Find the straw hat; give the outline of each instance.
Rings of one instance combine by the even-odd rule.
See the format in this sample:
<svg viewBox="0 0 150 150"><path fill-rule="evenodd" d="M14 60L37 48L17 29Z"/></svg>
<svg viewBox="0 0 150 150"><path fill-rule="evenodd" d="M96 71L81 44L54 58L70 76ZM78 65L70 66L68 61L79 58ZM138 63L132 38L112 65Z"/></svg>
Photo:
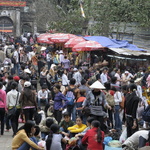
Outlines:
<svg viewBox="0 0 150 150"><path fill-rule="evenodd" d="M96 81L90 86L90 88L95 89L105 89L105 87L100 83L102 82Z"/></svg>

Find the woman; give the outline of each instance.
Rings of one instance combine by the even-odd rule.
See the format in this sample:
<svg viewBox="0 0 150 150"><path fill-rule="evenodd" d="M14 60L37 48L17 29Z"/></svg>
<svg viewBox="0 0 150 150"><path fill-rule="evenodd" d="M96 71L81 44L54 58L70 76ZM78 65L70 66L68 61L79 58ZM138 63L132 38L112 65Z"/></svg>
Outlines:
<svg viewBox="0 0 150 150"><path fill-rule="evenodd" d="M131 135L137 131L138 131L138 124L137 120L136 115L138 104L140 100L140 99L136 94L137 86L134 84L130 84L129 87L129 92L130 93L126 94L125 100L126 98L125 102L126 118L127 133L127 137L131 136Z"/></svg>
<svg viewBox="0 0 150 150"><path fill-rule="evenodd" d="M104 137L104 133L102 130L101 132L100 125L99 121L95 120L93 121L92 121L91 125L91 129L87 131L83 138L82 139L82 144L87 144L88 146L87 145L87 150L103 150L103 143Z"/></svg>
<svg viewBox="0 0 150 150"><path fill-rule="evenodd" d="M58 123L60 123L62 116L62 110L66 107L67 103L67 99L66 98L60 91L60 85L55 85L53 89L54 93L55 93L54 100L54 116ZM63 101L65 101L64 105L63 102Z"/></svg>
<svg viewBox="0 0 150 150"><path fill-rule="evenodd" d="M62 77L62 85L66 87L67 86L69 85L69 81L67 76L67 72L66 68L63 72Z"/></svg>
<svg viewBox="0 0 150 150"><path fill-rule="evenodd" d="M17 82L14 82L14 80L11 84L11 92L10 90L7 94L7 99L6 97L7 101L7 107L9 112L9 109L11 109L16 106L17 109L14 115L10 117L13 132L13 136L15 135L18 129L18 120L20 113L21 110L19 102L20 94L16 89L18 88L18 86Z"/></svg>
<svg viewBox="0 0 150 150"><path fill-rule="evenodd" d="M36 108L37 108L36 98L35 96L35 92L34 94L31 88L31 83L28 81L27 80L24 84L24 91L21 93L20 100L19 99L22 108L23 110L23 112L25 116L25 121L27 122L28 120L32 120L33 118L34 113Z"/></svg>
<svg viewBox="0 0 150 150"><path fill-rule="evenodd" d="M6 107L6 92L3 90L2 89L3 85L1 81L0 84L0 115L1 129L1 135L3 135L4 131L4 123L5 111L7 110Z"/></svg>
<svg viewBox="0 0 150 150"><path fill-rule="evenodd" d="M33 136L35 132L35 127L34 129L35 125L34 122L29 120L29 121L26 122L24 126L21 127L14 138L13 137L12 144L12 150L29 150L31 148L35 150L44 150L44 148L38 146L35 137L33 137Z"/></svg>
<svg viewBox="0 0 150 150"><path fill-rule="evenodd" d="M90 109L91 116L95 118L95 120L98 120L101 124L101 129L104 131L105 130L104 119L103 117L105 113L103 110L103 107L107 108L111 110L111 106L109 106L109 105L106 101L104 92L101 91L101 89L105 89L105 87L98 81L97 81L93 83L90 87L92 90L88 92L87 96L86 94L86 99L83 103L83 107L84 107L88 106Z"/></svg>
<svg viewBox="0 0 150 150"><path fill-rule="evenodd" d="M31 70L31 74L30 79L31 77L31 83L33 87L34 85L34 87L37 91L37 75L36 70L32 67L29 69Z"/></svg>
<svg viewBox="0 0 150 150"><path fill-rule="evenodd" d="M63 135L59 134L59 129L60 127L56 124L52 124L50 128L52 132L48 135L48 137L46 141L46 150L63 150L61 145L61 141L62 142L66 143L66 140L61 136Z"/></svg>
<svg viewBox="0 0 150 150"><path fill-rule="evenodd" d="M47 84L47 75L48 71L46 67L44 67L41 69L40 76L40 86L42 87L43 84Z"/></svg>
<svg viewBox="0 0 150 150"><path fill-rule="evenodd" d="M71 133L70 134L71 137L75 136L75 134L82 132L87 126L86 125L82 123L82 119L79 117L77 117L76 120L76 124L74 126L70 127L69 126L67 130Z"/></svg>
<svg viewBox="0 0 150 150"><path fill-rule="evenodd" d="M114 99L115 103L114 112L115 110L114 115L115 125L115 129L119 129L120 131L122 128L122 123L120 117L120 111L121 109L120 104L122 101L122 97L121 92L117 91L118 90L114 87L112 87L112 89L115 93L114 94Z"/></svg>

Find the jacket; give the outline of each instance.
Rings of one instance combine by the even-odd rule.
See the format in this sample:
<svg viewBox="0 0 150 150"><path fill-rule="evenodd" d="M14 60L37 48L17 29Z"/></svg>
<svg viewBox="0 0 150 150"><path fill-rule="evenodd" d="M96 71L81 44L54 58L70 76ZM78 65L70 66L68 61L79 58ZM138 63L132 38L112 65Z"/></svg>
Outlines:
<svg viewBox="0 0 150 150"><path fill-rule="evenodd" d="M28 96L26 96L24 92L25 91L23 91L20 96L20 100L19 101L21 105L22 109L23 108L27 106L33 106L37 107L36 98L34 93L32 91L31 94Z"/></svg>
<svg viewBox="0 0 150 150"><path fill-rule="evenodd" d="M85 124L81 124L80 126L76 124L76 125L73 126L68 128L68 130L72 133L79 133L83 131L87 126Z"/></svg>
<svg viewBox="0 0 150 150"><path fill-rule="evenodd" d="M87 150L103 150L103 143L104 137L104 133L105 132L101 131L102 140L99 144L97 141L96 136L97 138L97 132L96 134L97 127L96 129L95 127L87 131L83 138L82 139L82 144L87 144L88 145Z"/></svg>
<svg viewBox="0 0 150 150"><path fill-rule="evenodd" d="M38 150L39 149L41 149L41 147L40 147L34 143L34 142L30 140L26 133L24 129L23 129L19 131L18 131L15 137L13 138L12 143L12 150L17 150L25 141L27 143L32 147Z"/></svg>

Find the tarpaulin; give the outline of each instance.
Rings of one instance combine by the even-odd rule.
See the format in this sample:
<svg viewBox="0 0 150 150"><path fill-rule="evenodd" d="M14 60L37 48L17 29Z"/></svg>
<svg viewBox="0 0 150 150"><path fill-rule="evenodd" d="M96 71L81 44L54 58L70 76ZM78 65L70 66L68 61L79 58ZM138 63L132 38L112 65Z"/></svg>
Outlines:
<svg viewBox="0 0 150 150"><path fill-rule="evenodd" d="M141 51L146 51L146 50L139 48L135 45L128 43L128 41L113 39L107 38L109 37L99 36L92 36L88 37L84 37L84 39L98 42L99 43L104 47L111 48L125 48L130 50Z"/></svg>

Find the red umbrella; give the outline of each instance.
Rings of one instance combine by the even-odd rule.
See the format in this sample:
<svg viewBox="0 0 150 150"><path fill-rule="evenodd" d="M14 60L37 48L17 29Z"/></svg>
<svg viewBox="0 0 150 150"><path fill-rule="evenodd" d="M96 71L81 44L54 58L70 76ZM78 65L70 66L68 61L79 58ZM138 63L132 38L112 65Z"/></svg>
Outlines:
<svg viewBox="0 0 150 150"><path fill-rule="evenodd" d="M76 35L70 34L64 34L66 33L62 34L63 33L59 34L55 34L52 38L48 38L53 42L58 43L64 43L68 41L69 39L77 37Z"/></svg>
<svg viewBox="0 0 150 150"><path fill-rule="evenodd" d="M102 46L102 45L95 41L83 41L85 42L81 42L76 45L72 48L72 51L78 52L81 51L90 51L97 50L105 47Z"/></svg>
<svg viewBox="0 0 150 150"><path fill-rule="evenodd" d="M37 38L37 42L40 43L55 44L53 42L48 40L48 38L52 36L52 34L46 33L42 34L40 34Z"/></svg>
<svg viewBox="0 0 150 150"><path fill-rule="evenodd" d="M64 44L65 48L68 48L73 47L77 44L81 42L85 41L85 39L81 37L74 37L76 38L72 38L69 40Z"/></svg>

